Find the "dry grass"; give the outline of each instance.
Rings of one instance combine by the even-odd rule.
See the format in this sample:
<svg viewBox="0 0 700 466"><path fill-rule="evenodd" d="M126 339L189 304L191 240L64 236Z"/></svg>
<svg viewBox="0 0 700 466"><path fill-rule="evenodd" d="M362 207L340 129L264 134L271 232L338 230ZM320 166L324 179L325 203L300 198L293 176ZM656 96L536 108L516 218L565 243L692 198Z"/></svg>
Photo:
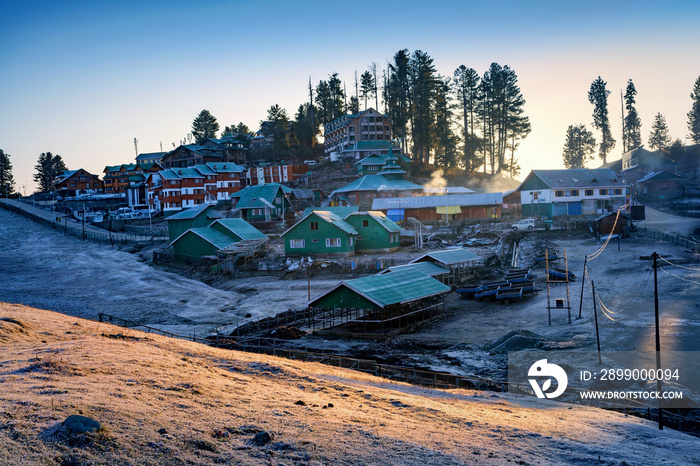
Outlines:
<svg viewBox="0 0 700 466"><path fill-rule="evenodd" d="M422 389L342 369L264 356L210 348L189 342L169 339L21 306L0 303L0 454L0 464L141 464L417 464L534 464L588 463L617 464L623 459L630 464L665 460L672 464L693 463L696 440L674 431L657 432L651 423L606 412L554 403L544 410L525 398L463 390L443 391ZM70 434L60 424L70 414L81 414L99 420L106 429L94 434ZM271 434L272 440L262 447L251 441L262 430Z"/></svg>

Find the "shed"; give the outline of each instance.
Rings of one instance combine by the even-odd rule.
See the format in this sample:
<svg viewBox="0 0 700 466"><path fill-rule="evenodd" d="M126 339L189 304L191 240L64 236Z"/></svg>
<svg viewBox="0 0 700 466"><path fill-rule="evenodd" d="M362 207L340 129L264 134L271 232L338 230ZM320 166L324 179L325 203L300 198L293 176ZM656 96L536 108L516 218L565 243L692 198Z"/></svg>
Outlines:
<svg viewBox="0 0 700 466"><path fill-rule="evenodd" d="M611 212L602 215L591 222L593 230L601 234L606 235L613 233L614 234L619 234L623 233L623 230L631 220L630 216L620 213L618 218L617 212Z"/></svg>
<svg viewBox="0 0 700 466"><path fill-rule="evenodd" d="M353 255L355 251L355 237L358 233L356 229L337 215L328 211L312 211L280 236L285 240L285 253L289 255L310 254L330 254Z"/></svg>
<svg viewBox="0 0 700 466"><path fill-rule="evenodd" d="M464 248L460 249L451 249L427 253L410 262L413 264L424 262L430 262L446 269L449 270L446 283L452 285L460 283L464 277L470 274L477 262L481 260L479 256Z"/></svg>
<svg viewBox="0 0 700 466"><path fill-rule="evenodd" d="M216 256L220 250L223 250L237 241L233 238L213 228L205 227L191 228L174 240L169 244L173 247L175 258L182 261L198 261L207 256Z"/></svg>
<svg viewBox="0 0 700 466"><path fill-rule="evenodd" d="M370 211L368 212L357 212L349 214L345 217L345 221L354 227L358 233L356 237L355 253L364 253L393 252L399 248L401 228L383 213L376 211Z"/></svg>
<svg viewBox="0 0 700 466"><path fill-rule="evenodd" d="M222 214L209 205L201 204L168 217L164 220L168 221L169 237L171 242L180 236L189 229L209 226L214 220L223 218Z"/></svg>
<svg viewBox="0 0 700 466"><path fill-rule="evenodd" d="M429 276L414 270L402 270L388 273L344 281L329 291L307 303L312 311L311 321L312 330L343 326L352 331L389 333L426 318L438 311L440 306L444 306L444 296L451 291L450 287Z"/></svg>
<svg viewBox="0 0 700 466"><path fill-rule="evenodd" d="M372 210L378 210L386 213L389 218L397 222L412 217L422 222L429 221L442 221L446 219L450 222L460 220L491 218L500 218L503 199L502 193L475 193L473 194L449 194L443 195L374 199L372 205Z"/></svg>
<svg viewBox="0 0 700 466"><path fill-rule="evenodd" d="M239 218L228 218L226 219L220 219L213 222L210 227L232 238L236 241L240 241L264 239L266 240L268 237L257 229L244 220Z"/></svg>
<svg viewBox="0 0 700 466"><path fill-rule="evenodd" d="M446 284L449 273L449 270L432 262L424 261L426 262L421 262L389 267L389 268L379 273L381 274L397 272L408 270L417 273L422 273L438 280Z"/></svg>
<svg viewBox="0 0 700 466"><path fill-rule="evenodd" d="M638 192L641 197L649 199L673 199L683 195L683 178L667 171L656 171L648 174L637 181Z"/></svg>

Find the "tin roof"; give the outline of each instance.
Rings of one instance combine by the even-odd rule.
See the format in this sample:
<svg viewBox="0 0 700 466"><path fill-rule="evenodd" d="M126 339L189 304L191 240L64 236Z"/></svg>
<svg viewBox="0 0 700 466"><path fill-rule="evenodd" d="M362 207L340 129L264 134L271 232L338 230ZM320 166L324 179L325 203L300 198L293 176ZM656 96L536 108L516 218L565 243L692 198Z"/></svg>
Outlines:
<svg viewBox="0 0 700 466"><path fill-rule="evenodd" d="M337 206L333 207L327 206L329 207L308 207L303 210L302 218L306 216L313 211L329 211L337 215L342 218L346 218L350 214L354 212L358 212L360 206Z"/></svg>
<svg viewBox="0 0 700 466"><path fill-rule="evenodd" d="M183 220L194 219L203 212L207 210L211 206L206 204L200 204L200 205L187 209L166 218L165 221L178 220ZM219 212L213 209L207 213L207 218L216 219L223 218L223 215Z"/></svg>
<svg viewBox="0 0 700 466"><path fill-rule="evenodd" d="M423 190L423 186L412 183L406 180L393 180L378 174L366 175L352 182L345 186L335 190L332 194L357 191L390 191L413 190Z"/></svg>
<svg viewBox="0 0 700 466"><path fill-rule="evenodd" d="M625 182L621 177L608 168L590 169L582 169L539 170L532 170L520 186L522 187L531 177L538 177L548 188L569 188L599 186L626 186ZM518 190L522 190L519 186Z"/></svg>
<svg viewBox="0 0 700 466"><path fill-rule="evenodd" d="M412 264L425 261L432 259L434 261L447 265L451 265L475 261L481 259L479 256L464 248L459 249L451 249L427 253L410 262Z"/></svg>
<svg viewBox="0 0 700 466"><path fill-rule="evenodd" d="M249 186L238 192L236 197L240 197L235 208L240 209L263 208L267 206L259 199L264 199L272 204L279 190L285 192L281 184L273 183L269 183L262 185L257 185ZM281 205L278 207L282 208L285 206Z"/></svg>
<svg viewBox="0 0 700 466"><path fill-rule="evenodd" d="M195 234L218 249L223 249L236 242L236 240L217 230L207 227L201 227L197 228L191 228L170 243L172 245L188 234Z"/></svg>
<svg viewBox="0 0 700 466"><path fill-rule="evenodd" d="M350 216L370 216L378 223L388 231L391 232L400 232L401 228L395 223L387 217L384 213L377 211L365 211L361 212L357 212L351 213L345 217L346 221Z"/></svg>
<svg viewBox="0 0 700 466"><path fill-rule="evenodd" d="M416 272L419 272L432 277L432 276L445 274L450 271L432 262L425 261L421 262L389 267L389 268L382 272L382 274L391 272L395 272L408 270Z"/></svg>
<svg viewBox="0 0 700 466"><path fill-rule="evenodd" d="M472 194L456 194L429 196L418 196L398 198L377 198L373 200L372 210L384 210L402 208L407 209L443 207L448 206L468 206L491 205L499 205L503 203L503 193L476 193Z"/></svg>
<svg viewBox="0 0 700 466"><path fill-rule="evenodd" d="M423 273L418 273L414 270L401 270L390 273L377 275L344 281L325 294L309 302L309 306L320 299L332 293L340 287L344 286L367 299L382 308L393 304L406 303L433 296L448 293L452 288Z"/></svg>
<svg viewBox="0 0 700 466"><path fill-rule="evenodd" d="M225 219L220 219L213 222L221 225L225 228L238 236L243 240L263 239L267 239L267 236L244 220L239 218L229 218Z"/></svg>

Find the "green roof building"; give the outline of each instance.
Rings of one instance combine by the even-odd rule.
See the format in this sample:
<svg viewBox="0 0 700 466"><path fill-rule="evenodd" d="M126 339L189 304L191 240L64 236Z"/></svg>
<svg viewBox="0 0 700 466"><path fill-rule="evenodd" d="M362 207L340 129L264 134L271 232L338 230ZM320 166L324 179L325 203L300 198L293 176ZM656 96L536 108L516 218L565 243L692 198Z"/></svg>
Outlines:
<svg viewBox="0 0 700 466"><path fill-rule="evenodd" d="M214 209L213 206L204 204L182 211L164 219L168 222L169 238L171 242L180 236L189 229L209 226L214 220L223 218L222 214Z"/></svg>
<svg viewBox="0 0 700 466"><path fill-rule="evenodd" d="M230 249L233 244L245 241L252 242L259 242L268 240L267 236L243 220L236 218L231 219L219 219L215 221L208 227L198 227L189 229L171 242L176 260L198 261L207 256L217 256L221 251Z"/></svg>
<svg viewBox="0 0 700 466"><path fill-rule="evenodd" d="M383 335L397 331L431 316L444 306L444 297L452 288L417 270L397 270L390 273L375 275L341 282L331 290L307 303L311 310L312 330L343 326L348 330L366 333L377 333Z"/></svg>
<svg viewBox="0 0 700 466"><path fill-rule="evenodd" d="M390 252L396 251L399 247L400 235L401 228L388 218L382 212L372 211L367 212L358 212L352 213L345 217L345 221L354 227L357 232L355 248L355 253L367 253Z"/></svg>
<svg viewBox="0 0 700 466"><path fill-rule="evenodd" d="M353 255L355 251L355 238L358 233L354 227L332 212L324 211L313 211L282 234L285 242L285 254L290 255L315 254L330 254Z"/></svg>
<svg viewBox="0 0 700 466"><path fill-rule="evenodd" d="M237 242L234 238L210 227L200 227L196 228L191 228L170 243L173 248L175 259L181 261L195 262L199 261L205 257L216 257L219 251L224 249Z"/></svg>
<svg viewBox="0 0 700 466"><path fill-rule="evenodd" d="M291 212L291 204L287 196L292 190L277 183L267 183L269 184L249 186L231 196L234 203L234 208L241 210L243 218L247 220L269 221L283 218L285 212Z"/></svg>

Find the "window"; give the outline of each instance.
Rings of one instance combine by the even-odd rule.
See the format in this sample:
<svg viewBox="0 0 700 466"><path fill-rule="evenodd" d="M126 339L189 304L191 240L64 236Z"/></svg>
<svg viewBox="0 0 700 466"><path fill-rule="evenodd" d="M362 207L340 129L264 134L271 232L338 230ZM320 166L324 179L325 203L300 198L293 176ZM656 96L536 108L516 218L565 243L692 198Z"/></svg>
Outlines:
<svg viewBox="0 0 700 466"><path fill-rule="evenodd" d="M311 225L310 228L312 231L315 231L319 229L318 224L318 222L311 222L310 225Z"/></svg>
<svg viewBox="0 0 700 466"><path fill-rule="evenodd" d="M586 190L585 191L585 196L592 196L594 195L594 191L592 189L588 189Z"/></svg>
<svg viewBox="0 0 700 466"><path fill-rule="evenodd" d="M365 196L365 198L370 198L370 194L368 193L366 193Z"/></svg>
<svg viewBox="0 0 700 466"><path fill-rule="evenodd" d="M618 188L617 188L613 190L615 196L616 195L621 195L622 193L622 189Z"/></svg>
<svg viewBox="0 0 700 466"><path fill-rule="evenodd" d="M532 193L531 191L531 195L533 199L533 200L537 200L539 195L539 191L533 191Z"/></svg>
<svg viewBox="0 0 700 466"><path fill-rule="evenodd" d="M556 190L558 191L555 191L555 197L564 197L564 191L560 190Z"/></svg>
<svg viewBox="0 0 700 466"><path fill-rule="evenodd" d="M305 246L305 240L303 239L299 239L295 240L293 239L291 240L290 241L290 248L294 249L297 248L304 248Z"/></svg>
<svg viewBox="0 0 700 466"><path fill-rule="evenodd" d="M362 236L358 236L357 235L356 240L359 241L363 240L363 237Z"/></svg>
<svg viewBox="0 0 700 466"><path fill-rule="evenodd" d="M312 239L312 243L317 244L315 243L319 243L319 239Z"/></svg>
<svg viewBox="0 0 700 466"><path fill-rule="evenodd" d="M385 126L384 129L385 127L385 132L389 132L390 130L389 126Z"/></svg>
<svg viewBox="0 0 700 466"><path fill-rule="evenodd" d="M363 227L368 227L369 225L369 224L368 220L363 220Z"/></svg>
<svg viewBox="0 0 700 466"><path fill-rule="evenodd" d="M570 190L565 190L565 197L570 197L571 195L571 194Z"/></svg>
<svg viewBox="0 0 700 466"><path fill-rule="evenodd" d="M577 190L571 190L571 195L572 197L576 197L579 196L579 191Z"/></svg>
<svg viewBox="0 0 700 466"><path fill-rule="evenodd" d="M661 185L661 189L670 189L670 182L662 182ZM618 191L617 189L616 191Z"/></svg>
<svg viewBox="0 0 700 466"><path fill-rule="evenodd" d="M348 244L349 246L353 246L354 242L353 244L353 237L349 237L348 240Z"/></svg>
<svg viewBox="0 0 700 466"><path fill-rule="evenodd" d="M274 202L276 204L280 204L281 202L281 198L279 197L275 197Z"/></svg>
<svg viewBox="0 0 700 466"><path fill-rule="evenodd" d="M327 238L326 241L326 247L339 247L341 246L341 242L340 238Z"/></svg>
<svg viewBox="0 0 700 466"><path fill-rule="evenodd" d="M608 194L608 190L606 189L599 189L599 195L606 195Z"/></svg>

